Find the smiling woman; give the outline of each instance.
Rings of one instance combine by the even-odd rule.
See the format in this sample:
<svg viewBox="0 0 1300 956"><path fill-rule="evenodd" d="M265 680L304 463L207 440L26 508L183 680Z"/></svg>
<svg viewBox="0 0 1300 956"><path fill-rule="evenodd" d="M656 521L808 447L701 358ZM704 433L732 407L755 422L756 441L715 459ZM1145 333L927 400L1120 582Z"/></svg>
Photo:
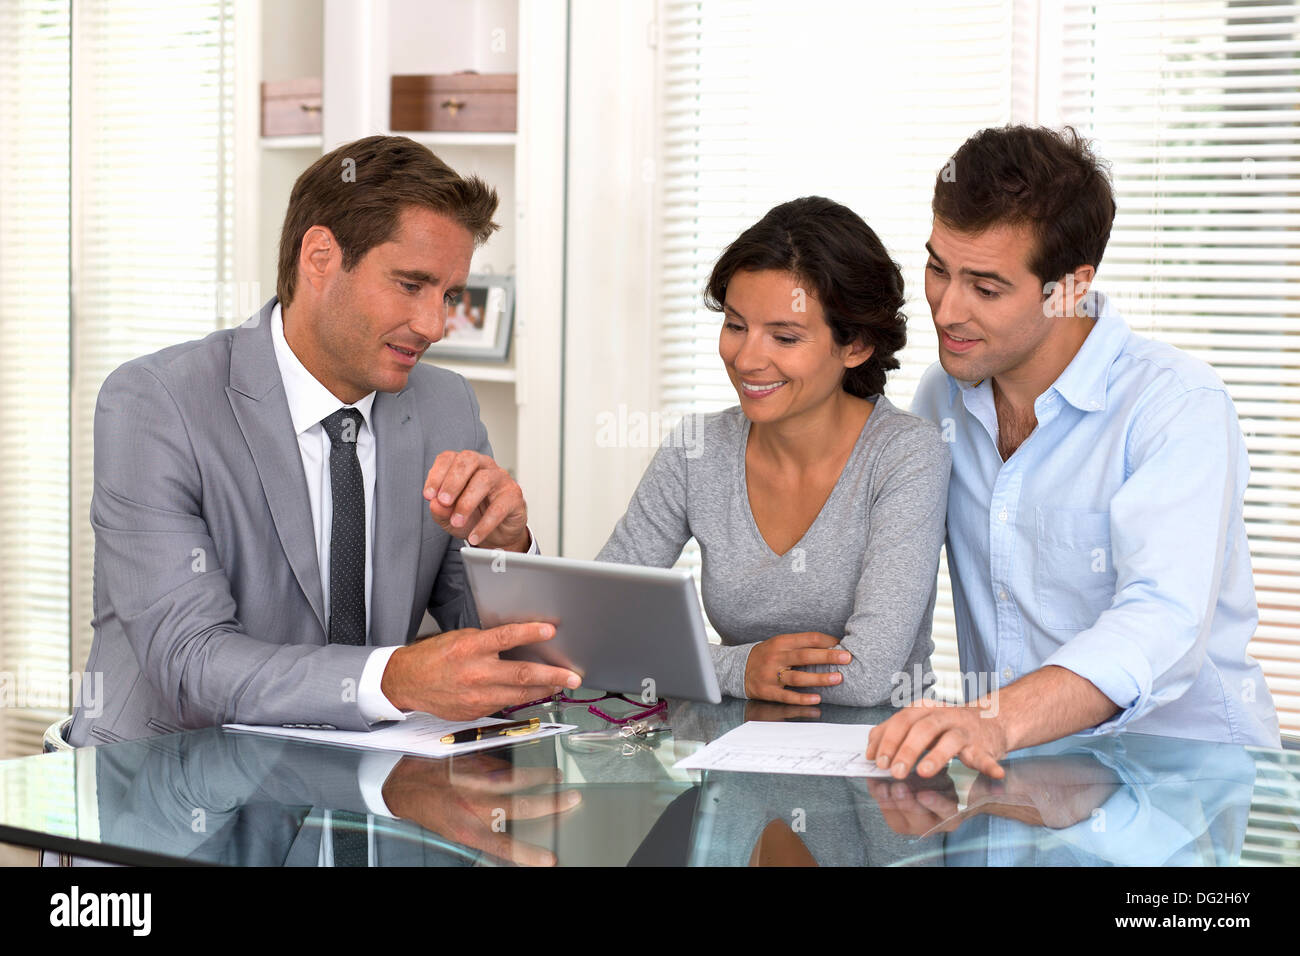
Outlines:
<svg viewBox="0 0 1300 956"><path fill-rule="evenodd" d="M724 315L718 349L741 405L688 423L696 442L676 434L660 448L598 560L670 567L692 536L701 544L705 610L724 643L711 649L721 689L731 696L799 704L837 703L863 706L914 698L929 681L930 635L939 549L943 535L949 455L934 426L895 408L883 395L886 371L899 368L895 354L906 341L902 277L874 232L852 211L827 199L810 197L779 205L730 245L712 271L705 302Z"/></svg>

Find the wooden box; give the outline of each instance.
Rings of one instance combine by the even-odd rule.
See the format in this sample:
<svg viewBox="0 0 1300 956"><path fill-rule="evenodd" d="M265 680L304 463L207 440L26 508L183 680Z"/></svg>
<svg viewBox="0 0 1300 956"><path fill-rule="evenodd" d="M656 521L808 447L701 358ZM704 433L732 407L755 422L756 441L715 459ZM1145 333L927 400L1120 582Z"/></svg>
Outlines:
<svg viewBox="0 0 1300 956"><path fill-rule="evenodd" d="M267 137L277 136L319 134L322 130L322 84L319 76L285 81L262 83L262 136Z"/></svg>
<svg viewBox="0 0 1300 956"><path fill-rule="evenodd" d="M396 75L391 78L391 104L390 127L393 131L511 132L516 130L517 104L517 74L481 74L469 72L443 75Z"/></svg>

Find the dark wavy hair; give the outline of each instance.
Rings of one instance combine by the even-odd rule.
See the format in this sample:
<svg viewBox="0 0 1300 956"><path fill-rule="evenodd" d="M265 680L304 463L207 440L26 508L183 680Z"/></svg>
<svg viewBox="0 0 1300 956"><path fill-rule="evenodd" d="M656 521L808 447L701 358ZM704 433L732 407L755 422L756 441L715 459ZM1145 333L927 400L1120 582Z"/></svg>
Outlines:
<svg viewBox="0 0 1300 956"><path fill-rule="evenodd" d="M871 357L859 367L846 369L841 387L851 395L866 398L884 394L886 373L901 366L895 354L906 345L906 317L901 311L905 301L903 275L874 231L854 211L824 197L804 197L778 205L731 243L718 259L706 287L704 302L708 309L721 313L730 281L737 272L776 270L794 274L821 306L836 345L842 347L857 343L874 348Z"/></svg>
<svg viewBox="0 0 1300 956"><path fill-rule="evenodd" d="M980 130L965 141L937 176L931 211L944 225L963 233L977 233L995 225L1028 225L1035 235L1035 249L1027 266L1044 284L1055 282L1082 265L1099 266L1109 239L1117 208L1106 165L1094 155L1089 142L1068 126L1061 131L1020 125Z"/></svg>

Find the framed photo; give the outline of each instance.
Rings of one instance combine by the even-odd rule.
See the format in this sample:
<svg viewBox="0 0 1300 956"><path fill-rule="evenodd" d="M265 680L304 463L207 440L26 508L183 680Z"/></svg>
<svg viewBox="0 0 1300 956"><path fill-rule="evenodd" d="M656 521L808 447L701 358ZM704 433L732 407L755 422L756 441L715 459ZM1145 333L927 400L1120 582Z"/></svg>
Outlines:
<svg viewBox="0 0 1300 956"><path fill-rule="evenodd" d="M432 358L505 361L508 355L514 308L514 277L509 275L471 274L464 292L449 310L443 338L429 347L426 354Z"/></svg>

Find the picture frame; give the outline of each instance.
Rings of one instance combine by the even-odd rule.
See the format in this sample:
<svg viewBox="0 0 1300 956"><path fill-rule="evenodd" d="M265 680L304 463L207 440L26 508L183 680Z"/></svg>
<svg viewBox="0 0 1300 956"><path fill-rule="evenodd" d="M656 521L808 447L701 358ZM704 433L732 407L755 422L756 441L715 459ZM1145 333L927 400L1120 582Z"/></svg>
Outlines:
<svg viewBox="0 0 1300 956"><path fill-rule="evenodd" d="M505 362L508 356L514 316L515 287L513 275L483 274L470 274L464 291L448 310L447 324L443 337L428 348L426 355L433 359Z"/></svg>

